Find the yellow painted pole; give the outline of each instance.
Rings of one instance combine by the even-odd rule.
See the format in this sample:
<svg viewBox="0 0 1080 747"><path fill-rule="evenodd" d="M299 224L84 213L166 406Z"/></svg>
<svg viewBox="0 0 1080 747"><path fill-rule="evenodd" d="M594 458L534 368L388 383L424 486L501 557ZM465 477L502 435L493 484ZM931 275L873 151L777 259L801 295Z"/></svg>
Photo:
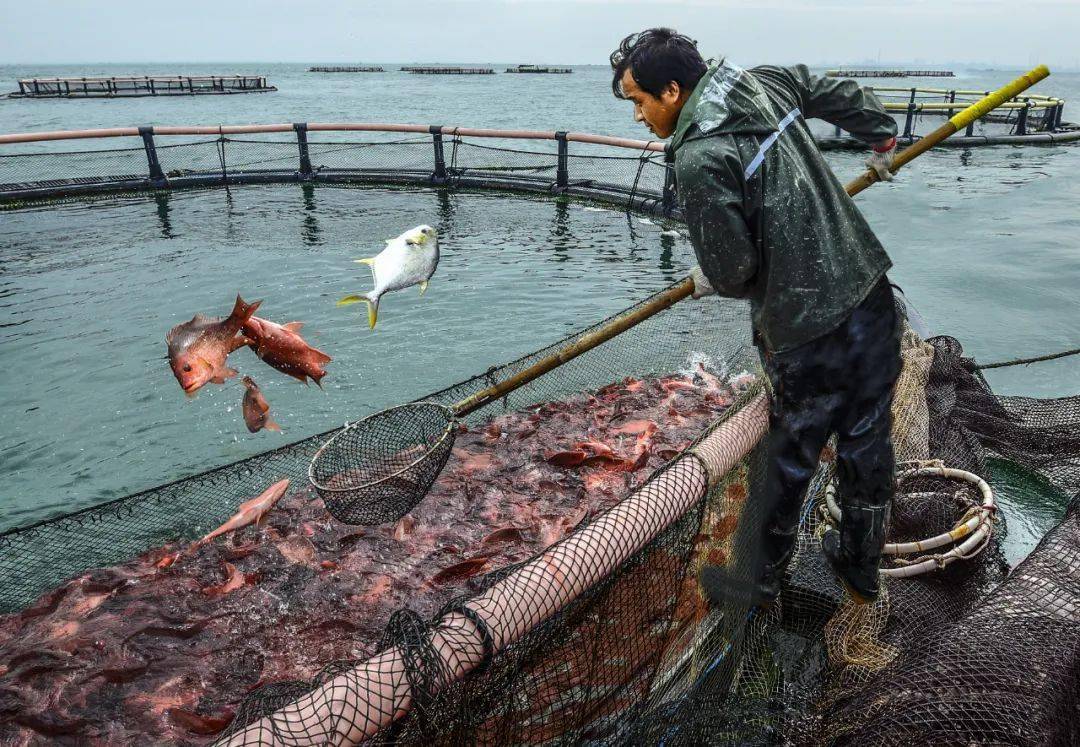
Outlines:
<svg viewBox="0 0 1080 747"><path fill-rule="evenodd" d="M971 123L1050 75L1049 69L1044 65L1040 65L997 91L968 106L940 127L897 154L890 170L893 174L912 160L958 131L964 129ZM872 169L850 183L846 187L847 193L854 196L880 179Z"/></svg>

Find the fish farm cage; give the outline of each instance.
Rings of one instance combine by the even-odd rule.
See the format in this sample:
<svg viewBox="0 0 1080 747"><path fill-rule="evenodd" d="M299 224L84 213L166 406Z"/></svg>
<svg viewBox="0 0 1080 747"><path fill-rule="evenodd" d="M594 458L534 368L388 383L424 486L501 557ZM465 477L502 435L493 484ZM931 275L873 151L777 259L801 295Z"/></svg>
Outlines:
<svg viewBox="0 0 1080 747"><path fill-rule="evenodd" d="M1053 143L1080 141L1080 125L1063 120L1065 101L1060 98L1026 93L1003 103L990 113L971 123L963 133L948 139L942 144L956 146ZM981 91L935 88L869 86L898 122L898 141L903 145L917 140L925 120L933 127L989 93ZM835 127L828 129L819 126L815 133L824 148L864 148L863 144Z"/></svg>
<svg viewBox="0 0 1080 747"><path fill-rule="evenodd" d="M851 605L821 558L820 535L830 519L835 452L826 447L801 514L798 547L778 603L762 612L736 592L715 605L706 602L696 578L704 565L724 566L731 578L750 583L763 521L761 487L770 409L743 302L709 299L678 304L461 419L455 450L430 493L393 526L354 528L333 520L308 486L309 465L337 428L194 476L0 534L0 741L168 742L235 745L380 744L1071 744L1080 736L1080 400L996 396L951 336L923 338L905 324L902 371L893 406L893 440L902 471L890 529L882 597L870 606ZM292 124L249 127L147 127L0 137L4 146L129 137L136 147L0 155L0 203L8 209L105 193L289 182L501 191L583 200L678 221L677 186L664 144L592 135L401 125ZM1001 484L1020 478L1069 505L1063 520L1011 574L999 548L1005 525L991 498ZM242 502L285 477L293 484L267 528L244 530L243 541L189 545L205 529L227 520ZM599 323L421 399L447 406L508 380L550 354L570 349L601 327ZM423 526L457 523L464 513L513 510L515 523L437 557L418 552ZM589 440L557 453L531 441L555 422L607 435L619 450ZM404 581L394 572L420 575L413 599L393 595ZM568 513L541 513L558 500L571 501ZM394 555L377 565L364 544ZM688 364L704 349L714 362L708 367ZM521 557L504 554L508 544L528 549ZM647 299L607 321L637 313ZM611 501L573 503L602 493Z"/></svg>
<svg viewBox="0 0 1080 747"><path fill-rule="evenodd" d="M901 69L834 69L826 71L826 77L851 78L880 77L893 78L916 77L930 77L934 78L949 77L955 77L955 72L948 70L923 70Z"/></svg>
<svg viewBox="0 0 1080 747"><path fill-rule="evenodd" d="M309 72L386 72L382 66L313 66L308 69Z"/></svg>
<svg viewBox="0 0 1080 747"><path fill-rule="evenodd" d="M175 95L201 95L251 93L277 91L276 87L268 84L266 76L227 75L191 76L177 75L173 76L130 76L47 78L22 79L18 81L19 90L8 94L13 98L121 98Z"/></svg>

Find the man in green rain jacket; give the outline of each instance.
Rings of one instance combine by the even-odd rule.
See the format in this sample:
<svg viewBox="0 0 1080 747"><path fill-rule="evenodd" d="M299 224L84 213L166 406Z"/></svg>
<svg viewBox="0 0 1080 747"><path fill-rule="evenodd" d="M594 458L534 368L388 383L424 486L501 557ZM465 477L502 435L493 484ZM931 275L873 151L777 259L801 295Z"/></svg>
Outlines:
<svg viewBox="0 0 1080 747"><path fill-rule="evenodd" d="M804 120L817 117L841 127L874 149L868 164L882 179L889 179L897 125L872 94L852 81L815 78L805 66L742 69L726 60L707 66L691 40L668 29L652 29L625 38L612 57L614 95L634 102L635 116L660 137L671 137L679 199L699 265L694 271L696 297L713 294L750 300L754 338L773 389L766 473L761 493L763 522L756 547L739 550L762 552L759 578L747 588L731 581L720 568L706 568L701 577L705 588L715 599L743 593L756 604L769 604L779 593L796 538L800 508L820 454L831 433L837 435L837 480L843 518L839 529L825 533L822 552L854 599L862 603L877 597L880 559L894 486L894 458L890 439L892 387L900 371L899 330L892 292L884 275L892 264L877 238L822 156Z"/></svg>

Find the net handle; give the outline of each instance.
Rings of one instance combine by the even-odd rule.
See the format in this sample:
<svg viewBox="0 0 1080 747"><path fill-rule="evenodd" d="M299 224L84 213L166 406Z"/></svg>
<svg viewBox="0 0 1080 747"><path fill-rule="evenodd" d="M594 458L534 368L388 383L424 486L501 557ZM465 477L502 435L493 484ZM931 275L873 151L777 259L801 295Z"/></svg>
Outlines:
<svg viewBox="0 0 1080 747"><path fill-rule="evenodd" d="M544 374L601 344L691 295L694 289L694 280L690 277L686 277L642 304L623 313L580 337L571 343L505 380L472 395L452 406L455 415L459 417L466 415L534 380Z"/></svg>
<svg viewBox="0 0 1080 747"><path fill-rule="evenodd" d="M938 128L897 154L889 171L894 173L926 151L990 112L995 108L1049 76L1050 72L1046 65L1039 65L998 90L986 96L967 107ZM853 196L880 180L875 170L868 169L866 173L849 183L846 187L848 194Z"/></svg>

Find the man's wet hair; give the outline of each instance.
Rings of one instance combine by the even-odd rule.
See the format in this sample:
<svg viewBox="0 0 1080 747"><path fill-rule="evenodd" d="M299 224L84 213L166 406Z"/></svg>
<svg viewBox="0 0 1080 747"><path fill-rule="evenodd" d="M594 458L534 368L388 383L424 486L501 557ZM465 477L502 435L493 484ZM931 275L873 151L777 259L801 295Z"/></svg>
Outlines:
<svg viewBox="0 0 1080 747"><path fill-rule="evenodd" d="M621 78L628 68L634 80L641 89L658 98L666 85L673 81L678 83L683 90L692 90L707 70L707 66L697 48L697 42L669 28L653 28L626 36L610 56L610 63L613 70L612 91L617 98L626 99L621 87Z"/></svg>

